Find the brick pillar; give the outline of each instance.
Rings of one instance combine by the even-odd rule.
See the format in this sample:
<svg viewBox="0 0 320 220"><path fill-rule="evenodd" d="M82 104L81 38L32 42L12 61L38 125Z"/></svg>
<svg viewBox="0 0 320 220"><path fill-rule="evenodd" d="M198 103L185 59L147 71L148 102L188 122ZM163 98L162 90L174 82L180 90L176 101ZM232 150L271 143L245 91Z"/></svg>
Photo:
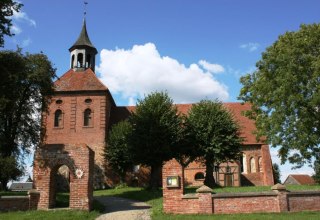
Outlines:
<svg viewBox="0 0 320 220"><path fill-rule="evenodd" d="M285 186L281 184L277 184L273 186L270 188L278 194L278 196L279 210L279 212L288 212L289 210L288 198L287 197L288 191L287 191Z"/></svg>
<svg viewBox="0 0 320 220"><path fill-rule="evenodd" d="M34 189L29 191L28 190L29 200L29 210L37 210L40 197L40 192Z"/></svg>
<svg viewBox="0 0 320 220"><path fill-rule="evenodd" d="M174 159L172 159L164 164L162 170L163 192L163 209L165 213L175 213L179 212L182 198L184 191L184 180L183 169L181 165ZM168 186L167 182L167 178L171 176L178 176L179 178L180 183L179 187L172 187Z"/></svg>
<svg viewBox="0 0 320 220"><path fill-rule="evenodd" d="M204 214L212 214L213 212L213 204L212 193L212 189L204 185L203 186L197 189L196 191L199 198L199 213Z"/></svg>
<svg viewBox="0 0 320 220"><path fill-rule="evenodd" d="M267 185L272 186L274 183L274 179L272 169L272 162L269 147L268 145L263 145L261 146L261 150L263 161L262 160L263 170L263 179L264 185Z"/></svg>

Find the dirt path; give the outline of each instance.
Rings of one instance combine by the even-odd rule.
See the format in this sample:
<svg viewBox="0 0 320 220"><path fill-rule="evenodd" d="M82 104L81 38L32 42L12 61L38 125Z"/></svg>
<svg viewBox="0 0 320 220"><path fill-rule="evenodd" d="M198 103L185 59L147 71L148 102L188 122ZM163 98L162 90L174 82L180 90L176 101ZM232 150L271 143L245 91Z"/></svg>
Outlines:
<svg viewBox="0 0 320 220"><path fill-rule="evenodd" d="M95 197L95 199L102 203L105 207L105 214L103 214L96 219L97 220L151 220L150 214L149 210L151 206L145 203L117 197L112 197L103 196L99 197Z"/></svg>

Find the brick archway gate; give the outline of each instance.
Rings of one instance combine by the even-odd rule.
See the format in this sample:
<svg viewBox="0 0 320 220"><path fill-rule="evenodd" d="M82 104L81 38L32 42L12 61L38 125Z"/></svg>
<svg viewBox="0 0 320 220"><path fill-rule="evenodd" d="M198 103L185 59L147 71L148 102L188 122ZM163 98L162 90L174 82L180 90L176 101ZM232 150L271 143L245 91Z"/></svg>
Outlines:
<svg viewBox="0 0 320 220"><path fill-rule="evenodd" d="M69 168L70 174L70 199L69 206L71 209L92 210L93 192L93 183L94 161L94 152L85 144L66 145L60 144L49 144L38 148L35 154L33 174L34 178L34 188L41 193L38 205L38 209L47 209L55 207L55 195L56 191L55 186L55 179L54 177L59 167L65 165Z"/></svg>

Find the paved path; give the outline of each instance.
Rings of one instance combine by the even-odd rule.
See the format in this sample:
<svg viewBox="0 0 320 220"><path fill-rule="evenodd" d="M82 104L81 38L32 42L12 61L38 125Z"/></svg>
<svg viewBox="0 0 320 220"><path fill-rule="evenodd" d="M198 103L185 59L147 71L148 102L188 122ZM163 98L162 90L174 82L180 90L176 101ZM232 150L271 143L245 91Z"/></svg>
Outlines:
<svg viewBox="0 0 320 220"><path fill-rule="evenodd" d="M97 220L151 220L150 214L149 210L151 206L143 202L139 202L127 199L117 197L113 197L102 196L94 198L97 200L105 206L105 214L103 214L96 219Z"/></svg>

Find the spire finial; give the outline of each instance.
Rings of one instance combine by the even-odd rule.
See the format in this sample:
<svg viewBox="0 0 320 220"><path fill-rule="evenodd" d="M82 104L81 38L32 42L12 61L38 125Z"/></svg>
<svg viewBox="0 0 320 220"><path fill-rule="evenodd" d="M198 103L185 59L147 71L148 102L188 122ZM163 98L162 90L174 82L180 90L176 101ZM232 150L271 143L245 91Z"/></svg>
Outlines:
<svg viewBox="0 0 320 220"><path fill-rule="evenodd" d="M86 17L86 7L88 3L89 2L84 1L84 20Z"/></svg>

